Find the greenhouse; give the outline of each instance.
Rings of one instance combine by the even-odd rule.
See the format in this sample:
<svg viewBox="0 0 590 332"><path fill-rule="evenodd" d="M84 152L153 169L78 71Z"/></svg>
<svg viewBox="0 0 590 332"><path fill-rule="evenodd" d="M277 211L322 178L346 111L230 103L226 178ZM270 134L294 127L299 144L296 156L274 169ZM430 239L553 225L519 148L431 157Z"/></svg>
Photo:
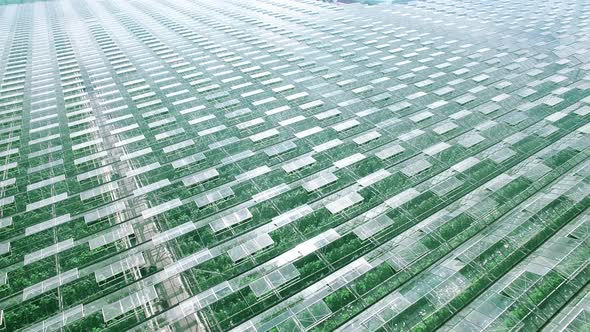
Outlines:
<svg viewBox="0 0 590 332"><path fill-rule="evenodd" d="M590 331L590 2L579 0L431 0L347 1L293 0L0 0L0 331L231 331L236 332L355 331Z"/></svg>

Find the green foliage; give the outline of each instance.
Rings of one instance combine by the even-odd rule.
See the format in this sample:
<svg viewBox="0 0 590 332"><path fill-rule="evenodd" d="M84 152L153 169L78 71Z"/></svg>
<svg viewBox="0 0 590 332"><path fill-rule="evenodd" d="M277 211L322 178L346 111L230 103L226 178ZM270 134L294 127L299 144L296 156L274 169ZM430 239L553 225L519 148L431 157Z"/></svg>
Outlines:
<svg viewBox="0 0 590 332"><path fill-rule="evenodd" d="M474 219L469 215L465 213L461 213L461 214L450 220L445 223L436 230L437 234L445 241L447 241L456 236L463 231L473 223Z"/></svg>
<svg viewBox="0 0 590 332"><path fill-rule="evenodd" d="M326 259L334 268L338 268L350 261L358 257L362 254L361 248L363 245L363 241L358 238L354 233L349 233L343 237L329 244L325 247L321 249L321 251Z"/></svg>
<svg viewBox="0 0 590 332"><path fill-rule="evenodd" d="M34 299L5 310L5 319L7 323L7 327L8 331L14 331L30 324L44 319L56 313L59 308L59 304L57 294L57 290L54 290Z"/></svg>
<svg viewBox="0 0 590 332"><path fill-rule="evenodd" d="M388 263L382 263L364 274L356 280L353 283L352 287L359 295L363 295L378 286L386 280L391 277L395 274L395 272Z"/></svg>
<svg viewBox="0 0 590 332"><path fill-rule="evenodd" d="M567 162L572 158L580 152L570 147L566 147L565 149L559 151L543 162L548 166L554 168L555 168Z"/></svg>
<svg viewBox="0 0 590 332"><path fill-rule="evenodd" d="M324 301L328 306L332 312L336 311L351 303L352 301L356 299L355 295L347 288L341 288L324 298Z"/></svg>
<svg viewBox="0 0 590 332"><path fill-rule="evenodd" d="M494 194L494 198L498 203L502 204L510 200L514 199L515 196L521 193L533 183L531 181L521 176L517 178L498 190Z"/></svg>

